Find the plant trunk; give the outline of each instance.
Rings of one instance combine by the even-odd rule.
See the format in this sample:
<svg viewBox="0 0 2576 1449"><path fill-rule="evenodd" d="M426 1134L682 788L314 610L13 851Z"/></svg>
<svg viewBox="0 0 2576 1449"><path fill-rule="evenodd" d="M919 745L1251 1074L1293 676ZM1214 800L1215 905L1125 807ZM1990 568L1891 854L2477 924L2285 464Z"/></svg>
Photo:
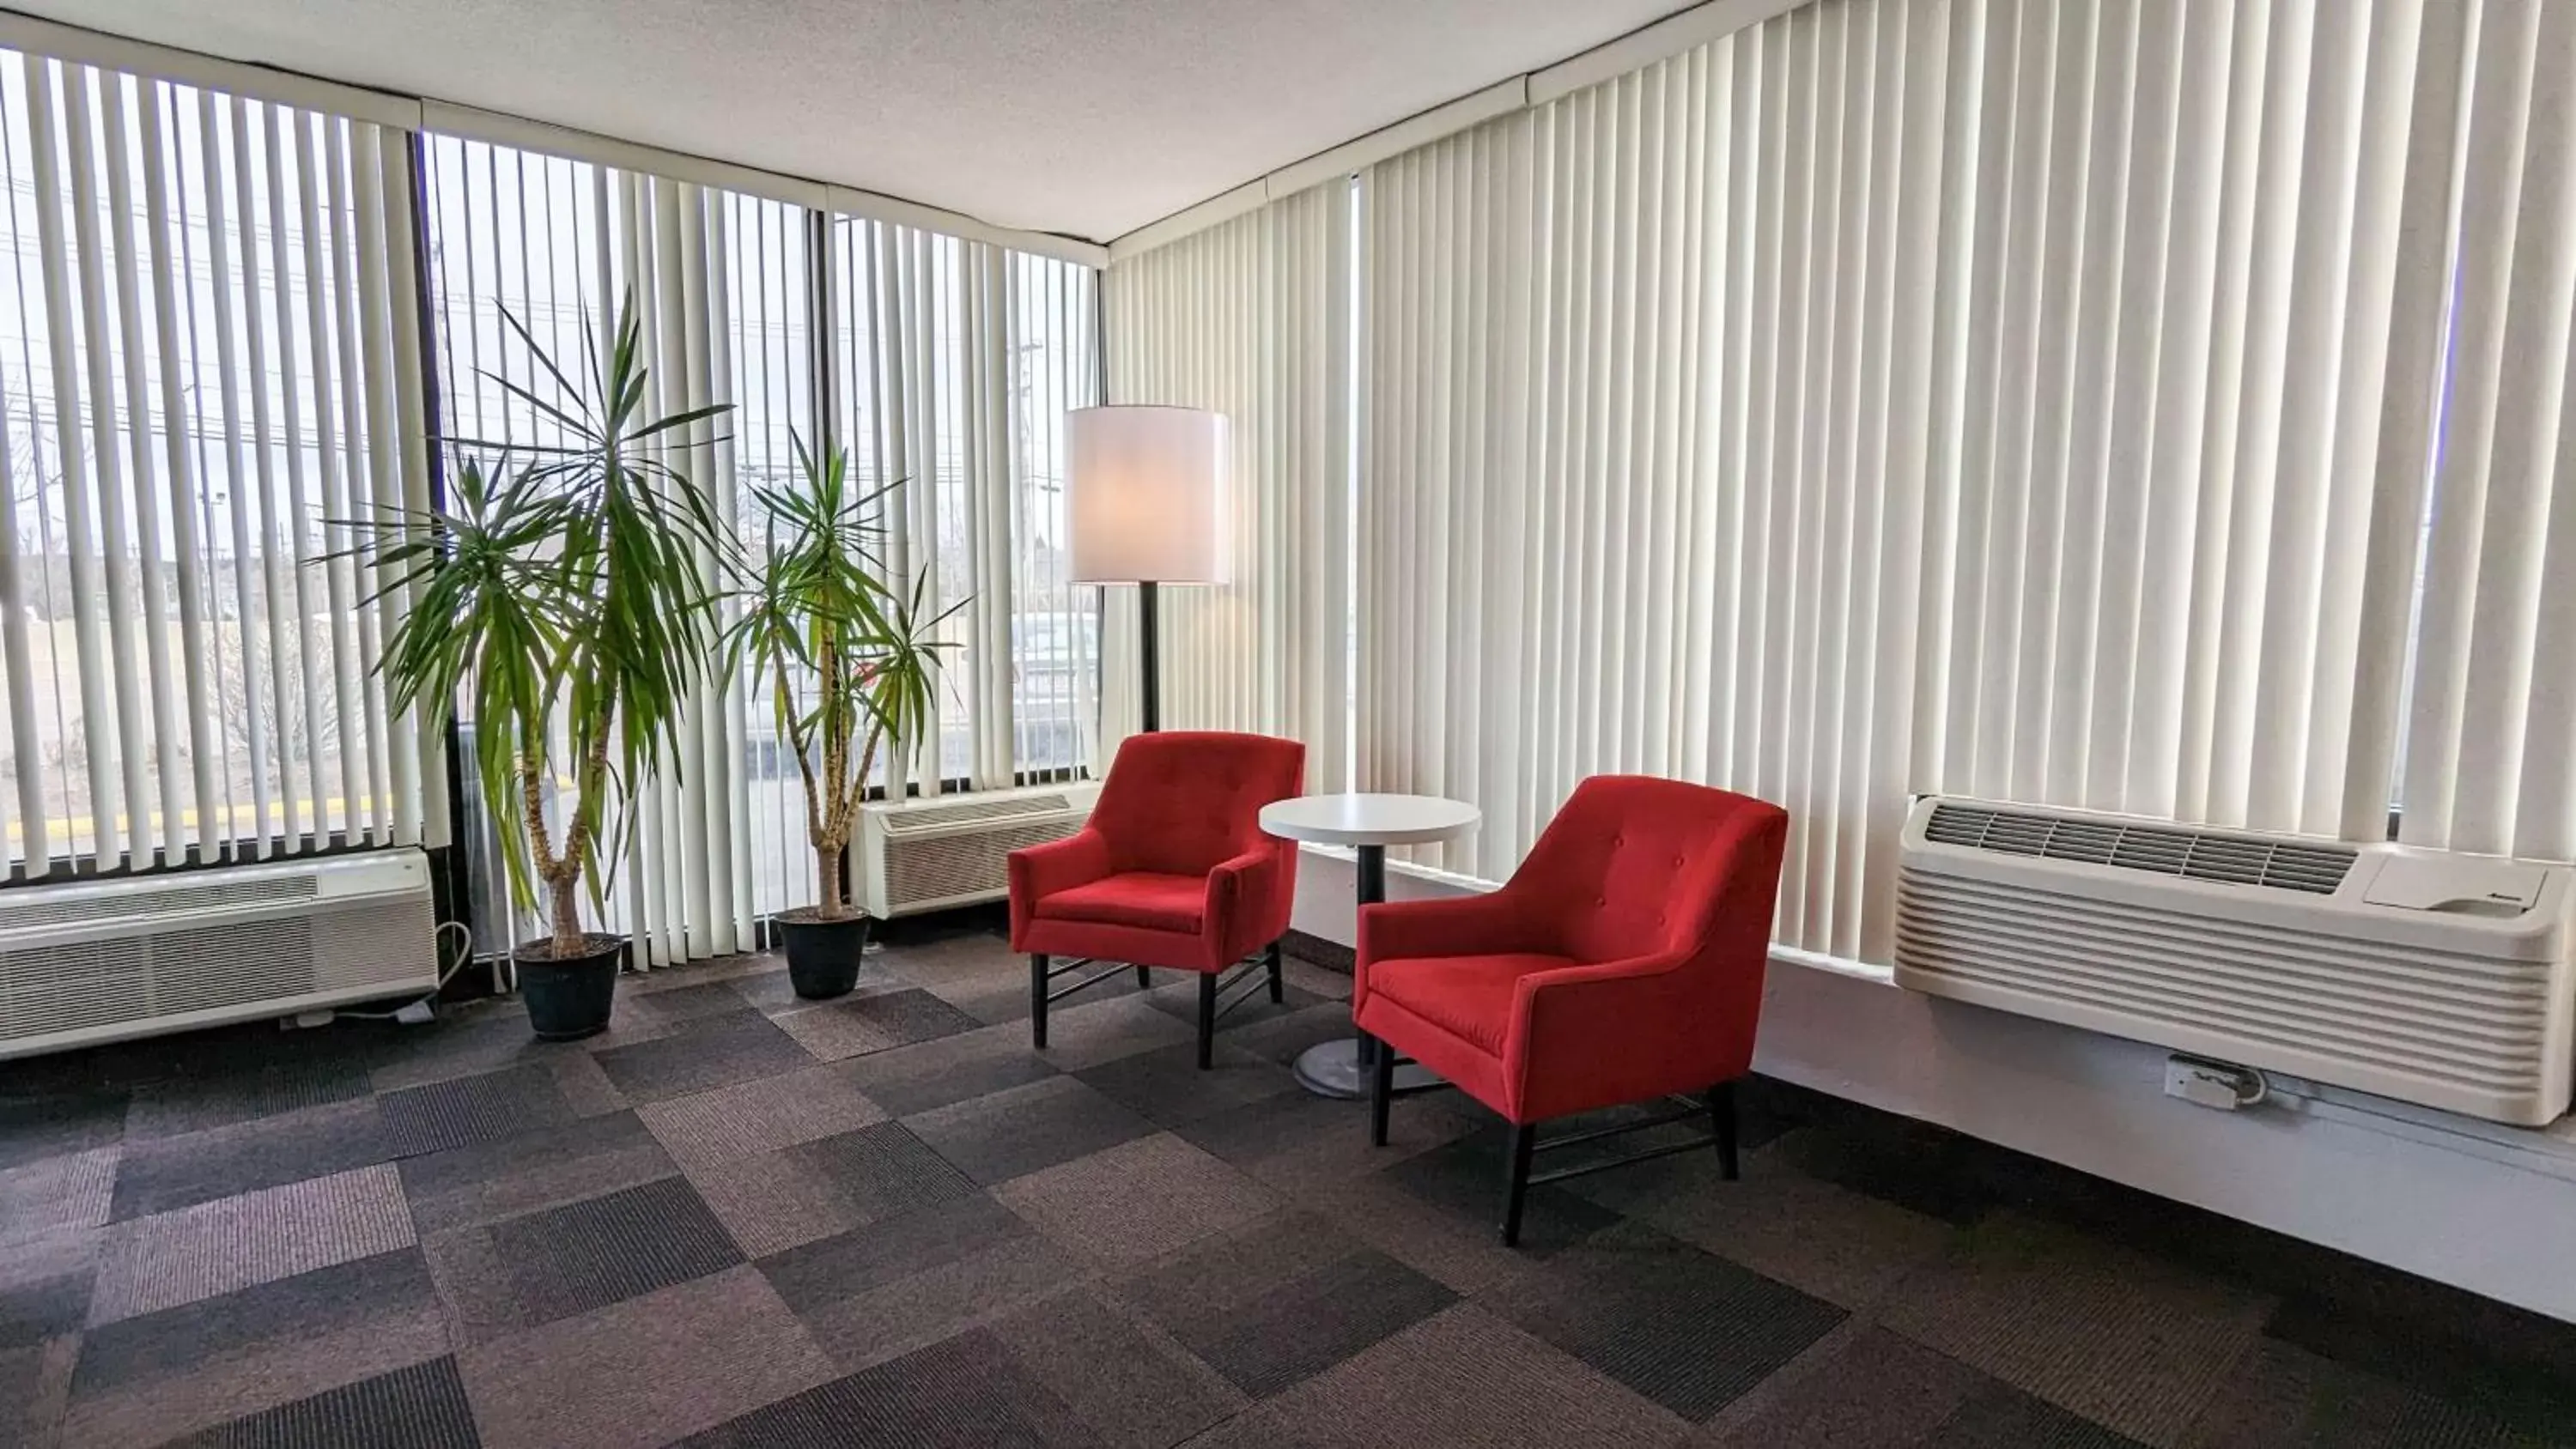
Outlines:
<svg viewBox="0 0 2576 1449"><path fill-rule="evenodd" d="M818 917L824 920L846 919L851 913L844 896L840 869L843 849L818 844L815 848L819 889Z"/></svg>
<svg viewBox="0 0 2576 1449"><path fill-rule="evenodd" d="M586 936L579 918L578 879L576 873L566 872L548 883L551 921L551 948L555 960L568 960L583 953Z"/></svg>

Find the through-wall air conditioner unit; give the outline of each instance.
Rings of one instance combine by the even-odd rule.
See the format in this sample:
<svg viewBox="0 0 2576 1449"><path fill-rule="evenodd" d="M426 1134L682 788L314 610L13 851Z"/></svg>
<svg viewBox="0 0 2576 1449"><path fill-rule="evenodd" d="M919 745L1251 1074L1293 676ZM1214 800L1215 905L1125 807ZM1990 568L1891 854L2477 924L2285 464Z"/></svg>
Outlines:
<svg viewBox="0 0 2576 1449"><path fill-rule="evenodd" d="M1099 792L1097 783L1084 783L964 793L863 806L856 840L859 903L868 915L883 918L999 899L1007 895L1007 857L1012 850L1065 838L1081 829Z"/></svg>
<svg viewBox="0 0 2576 1449"><path fill-rule="evenodd" d="M1910 989L2468 1115L2523 1125L2547 1124L2569 1107L2576 1014L2569 946L2570 867L2384 845L2352 844L1949 798L1925 798L1913 808L1900 849L1895 980Z"/></svg>
<svg viewBox="0 0 2576 1449"><path fill-rule="evenodd" d="M0 1059L249 1019L273 1017L437 987L439 975L429 867L421 851L398 849L104 880L16 886L0 892Z"/></svg>

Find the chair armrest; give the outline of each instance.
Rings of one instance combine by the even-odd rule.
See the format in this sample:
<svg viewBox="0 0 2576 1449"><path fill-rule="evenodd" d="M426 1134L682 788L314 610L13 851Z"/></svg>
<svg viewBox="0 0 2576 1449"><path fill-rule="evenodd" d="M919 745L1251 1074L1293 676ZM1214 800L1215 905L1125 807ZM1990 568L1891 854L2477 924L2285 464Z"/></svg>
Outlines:
<svg viewBox="0 0 2576 1449"><path fill-rule="evenodd" d="M1519 898L1507 888L1458 898L1376 903L1360 908L1355 957L1353 1010L1367 999L1369 969L1375 962L1403 958L1483 955L1548 949L1547 933L1526 920Z"/></svg>
<svg viewBox="0 0 2576 1449"><path fill-rule="evenodd" d="M1107 839L1097 830L1088 826L1061 840L1015 850L1008 855L1007 868L1012 935L1015 941L1022 935L1038 899L1103 878L1111 872Z"/></svg>
<svg viewBox="0 0 2576 1449"><path fill-rule="evenodd" d="M1695 1064L1739 1057L1749 1063L1758 1010L1758 975L1753 1002L1722 1020L1709 1019L1705 990L1693 991L1693 973L1680 970L1694 954L1686 948L1535 973L1519 979L1503 1046L1508 1075L1516 1082L1535 1083L1533 1067L1544 1064L1561 1073L1566 1063L1579 1063L1582 1076L1602 1082L1629 1081L1629 1086L1604 1092L1602 1101L1634 1100L1676 1087L1653 1085L1679 1068L1685 1057ZM1713 1075L1677 1089L1693 1090L1715 1083Z"/></svg>
<svg viewBox="0 0 2576 1449"><path fill-rule="evenodd" d="M1265 844L1216 864L1207 876L1202 920L1221 958L1228 961L1266 945L1284 931L1290 903L1286 897L1288 879L1278 851Z"/></svg>

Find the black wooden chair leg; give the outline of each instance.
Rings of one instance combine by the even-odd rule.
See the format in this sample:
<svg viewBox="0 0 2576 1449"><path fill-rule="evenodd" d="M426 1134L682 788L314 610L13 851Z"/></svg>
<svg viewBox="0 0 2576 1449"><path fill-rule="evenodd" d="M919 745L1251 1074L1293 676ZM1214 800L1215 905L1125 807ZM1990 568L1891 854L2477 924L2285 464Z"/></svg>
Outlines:
<svg viewBox="0 0 2576 1449"><path fill-rule="evenodd" d="M1281 942L1273 941L1267 951L1267 974L1269 999L1274 1004L1284 1004L1283 952Z"/></svg>
<svg viewBox="0 0 2576 1449"><path fill-rule="evenodd" d="M1740 1175L1738 1157L1737 1128L1734 1083L1730 1081L1714 1086L1708 1094L1708 1106L1717 1148L1721 1161L1722 1179L1729 1181L1738 1180Z"/></svg>
<svg viewBox="0 0 2576 1449"><path fill-rule="evenodd" d="M1049 957L1044 954L1033 954L1030 958L1031 1027L1033 1048L1043 1050L1047 1045L1047 1022L1049 975Z"/></svg>
<svg viewBox="0 0 2576 1449"><path fill-rule="evenodd" d="M1135 969L1137 983L1140 990L1150 989L1151 984L1149 967L1138 965Z"/></svg>
<svg viewBox="0 0 2576 1449"><path fill-rule="evenodd" d="M1202 972L1199 976L1199 989L1197 1007L1197 1066L1201 1071L1212 1068L1212 1051L1216 1010L1218 975L1211 972Z"/></svg>
<svg viewBox="0 0 2576 1449"><path fill-rule="evenodd" d="M1508 1162L1507 1193L1501 1229L1501 1242L1508 1247L1517 1247L1536 1145L1537 1126L1515 1124Z"/></svg>
<svg viewBox="0 0 2576 1449"><path fill-rule="evenodd" d="M1381 1045L1371 1069L1371 1142L1374 1147L1387 1146L1395 1060L1395 1053Z"/></svg>

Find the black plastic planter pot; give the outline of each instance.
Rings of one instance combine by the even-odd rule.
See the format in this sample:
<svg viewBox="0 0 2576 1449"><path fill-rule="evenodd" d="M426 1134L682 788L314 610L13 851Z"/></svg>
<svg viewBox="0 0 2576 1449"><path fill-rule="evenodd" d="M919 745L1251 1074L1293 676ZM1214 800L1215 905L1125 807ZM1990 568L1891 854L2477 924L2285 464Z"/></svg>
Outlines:
<svg viewBox="0 0 2576 1449"><path fill-rule="evenodd" d="M521 944L514 954L522 997L535 1035L545 1041L571 1041L595 1035L606 1028L611 1018L617 977L624 958L625 937L593 933L585 937L585 953L566 959L553 958L544 939Z"/></svg>
<svg viewBox="0 0 2576 1449"><path fill-rule="evenodd" d="M869 919L861 914L838 920L820 920L811 908L801 908L774 916L773 923L783 943L792 987L798 998L827 999L845 995L854 990L869 929Z"/></svg>

